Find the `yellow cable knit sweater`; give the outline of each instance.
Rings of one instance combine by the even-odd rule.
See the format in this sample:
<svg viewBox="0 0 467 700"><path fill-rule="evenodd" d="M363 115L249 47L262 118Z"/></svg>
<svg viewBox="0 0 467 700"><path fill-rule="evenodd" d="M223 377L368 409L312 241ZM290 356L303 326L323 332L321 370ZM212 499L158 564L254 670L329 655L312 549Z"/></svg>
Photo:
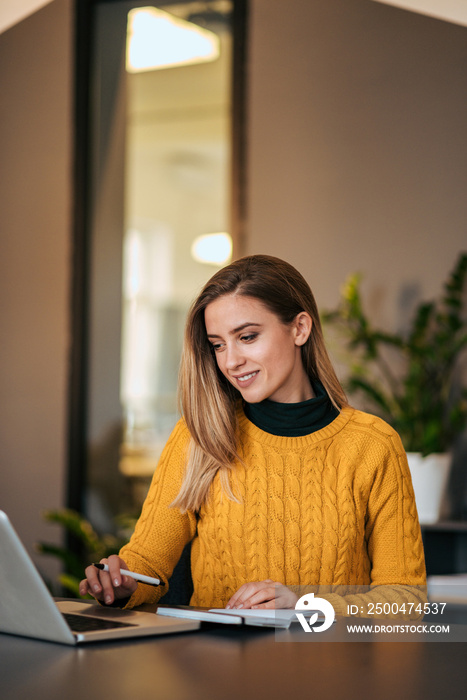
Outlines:
<svg viewBox="0 0 467 700"><path fill-rule="evenodd" d="M240 504L229 500L222 491L218 477L214 480L208 501L197 516L192 513L183 514L169 506L178 493L183 476L189 433L183 420L179 421L165 447L132 539L119 553L129 568L145 574L161 576L167 586L156 589L140 585L129 601L128 607L158 600L167 589L168 581L186 543L192 539L193 605L222 607L242 584L269 578L289 586L319 586L318 591L332 602L338 614L345 614L347 605L372 600L425 601L424 593L410 587L422 587L426 584L423 546L406 456L397 433L379 418L347 407L329 425L307 436L280 437L263 432L239 412L239 446L244 465L236 464L233 485L240 497ZM372 592L358 595L347 586L370 586Z"/></svg>

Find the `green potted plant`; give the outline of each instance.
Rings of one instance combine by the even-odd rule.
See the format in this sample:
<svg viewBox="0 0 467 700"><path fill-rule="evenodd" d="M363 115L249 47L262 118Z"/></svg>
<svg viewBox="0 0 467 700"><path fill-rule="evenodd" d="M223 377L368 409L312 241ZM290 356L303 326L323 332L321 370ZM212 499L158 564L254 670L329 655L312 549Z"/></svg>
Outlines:
<svg viewBox="0 0 467 700"><path fill-rule="evenodd" d="M81 597L79 593L79 582L84 576L84 568L91 564L118 552L127 541L137 519L127 516L121 516L118 520L117 524L122 533L116 536L111 534L99 535L88 521L80 514L70 509L59 509L44 512L43 517L47 522L59 525L75 540L79 554L64 546L41 542L36 544L37 551L44 555L51 556L59 559L62 565L62 569L56 582L46 581L49 588L54 595L60 595L65 591L68 596Z"/></svg>
<svg viewBox="0 0 467 700"><path fill-rule="evenodd" d="M324 323L337 329L340 337L344 337L348 363L348 376L344 382L348 394L362 400L361 407L380 416L395 428L400 435L409 459L421 522L433 522L439 518L439 505L423 506L421 498L423 489L442 498L450 462L449 454L455 440L467 426L467 389L462 383L460 367L467 345L466 295L467 291L467 254L461 253L447 280L439 299L420 303L415 310L411 324L404 333L391 333L375 328L364 311L360 288L361 276L356 274L349 277L343 290L341 300L336 310L322 314ZM436 486L428 486L430 465L435 461L444 465ZM417 473L417 462L422 470L420 479Z"/></svg>

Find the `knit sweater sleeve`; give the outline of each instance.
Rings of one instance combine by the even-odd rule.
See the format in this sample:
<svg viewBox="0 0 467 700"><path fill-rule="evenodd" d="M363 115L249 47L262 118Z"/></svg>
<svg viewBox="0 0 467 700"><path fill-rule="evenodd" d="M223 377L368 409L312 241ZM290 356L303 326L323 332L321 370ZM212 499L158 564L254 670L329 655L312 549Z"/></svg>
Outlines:
<svg viewBox="0 0 467 700"><path fill-rule="evenodd" d="M392 584L405 585L423 585L425 581L424 551L412 483L406 455L398 434L393 432L390 439L390 448L381 466L372 477L367 510L367 519L366 536L369 556L372 562L372 585Z"/></svg>
<svg viewBox="0 0 467 700"><path fill-rule="evenodd" d="M368 480L366 514L366 538L368 555L371 563L371 583L366 592L340 596L333 594L326 596L333 604L338 615L346 615L350 605L357 606L360 615L376 617L379 609L386 618L389 609L395 612L394 617L416 619L422 615L423 605L426 601L426 577L423 544L407 457L398 434L383 423L382 448L381 458L376 466L367 465Z"/></svg>
<svg viewBox="0 0 467 700"><path fill-rule="evenodd" d="M146 603L156 603L168 589L169 580L186 544L193 539L196 531L196 516L191 512L182 514L179 509L170 506L178 494L183 478L190 435L182 418L177 424L167 442L159 461L134 532L129 542L121 549L120 554L129 569L143 574L160 578L165 585L156 588L140 584L125 606L129 608Z"/></svg>

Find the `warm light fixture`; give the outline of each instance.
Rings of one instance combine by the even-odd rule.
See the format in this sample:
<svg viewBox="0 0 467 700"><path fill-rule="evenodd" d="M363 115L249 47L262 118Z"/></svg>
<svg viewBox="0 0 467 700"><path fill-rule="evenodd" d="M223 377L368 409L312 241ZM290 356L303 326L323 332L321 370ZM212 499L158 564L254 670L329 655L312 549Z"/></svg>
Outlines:
<svg viewBox="0 0 467 700"><path fill-rule="evenodd" d="M232 240L230 234L221 232L223 233L215 233L200 235L194 241L191 248L192 257L198 262L222 266L230 261L232 253Z"/></svg>
<svg viewBox="0 0 467 700"><path fill-rule="evenodd" d="M138 72L211 61L217 59L220 53L218 36L214 33L164 11L151 7L132 9L128 14L128 32L126 66L128 72Z"/></svg>

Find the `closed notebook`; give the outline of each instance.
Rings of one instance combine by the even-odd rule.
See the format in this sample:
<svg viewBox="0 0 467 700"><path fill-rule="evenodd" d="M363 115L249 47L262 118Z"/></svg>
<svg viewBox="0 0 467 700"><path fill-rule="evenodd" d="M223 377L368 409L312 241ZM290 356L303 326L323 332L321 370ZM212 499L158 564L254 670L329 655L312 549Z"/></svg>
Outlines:
<svg viewBox="0 0 467 700"><path fill-rule="evenodd" d="M240 609L206 608L187 606L168 606L160 605L157 610L158 615L171 617L232 625L247 625L261 627L270 627L287 629L292 623L298 621L295 610L289 609L272 609L274 610L260 609L255 610L251 609Z"/></svg>

